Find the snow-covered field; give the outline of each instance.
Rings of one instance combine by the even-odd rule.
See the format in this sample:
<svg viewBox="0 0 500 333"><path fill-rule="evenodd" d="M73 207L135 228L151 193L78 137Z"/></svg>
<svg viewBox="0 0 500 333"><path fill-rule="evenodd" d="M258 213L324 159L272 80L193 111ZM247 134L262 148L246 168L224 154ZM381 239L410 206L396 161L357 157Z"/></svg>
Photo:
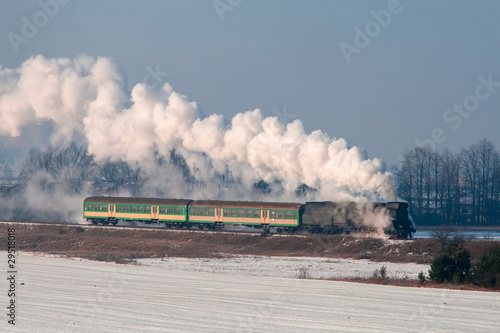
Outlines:
<svg viewBox="0 0 500 333"><path fill-rule="evenodd" d="M283 277L299 275L294 267L309 267L311 275L330 276L343 272L370 274L382 265L345 260L304 258L302 263L298 258L275 259L247 257L214 260L169 258L162 260L140 260L141 265L121 265L75 259L65 259L21 253L17 259L16 312L16 326L9 325L5 313L0 324L0 332L204 332L296 331L301 332L326 331L351 332L500 332L500 293L399 287ZM409 276L423 269L415 265L387 265L389 273L398 271ZM1 306L6 314L8 281L2 278ZM1 257L6 266L6 255L4 251Z"/></svg>
<svg viewBox="0 0 500 333"><path fill-rule="evenodd" d="M218 259L194 259L174 257L159 259L140 259L135 261L140 265L153 266L160 266L170 270L178 270L239 275L266 276L288 278L295 278L299 276L300 270L305 270L308 277L316 279L351 277L371 277L375 271L385 265L388 277L393 278L403 278L416 279L420 271L427 273L430 265L414 264L398 264L386 262L372 262L368 260L341 259L308 257L275 257L253 256L237 256L237 257Z"/></svg>

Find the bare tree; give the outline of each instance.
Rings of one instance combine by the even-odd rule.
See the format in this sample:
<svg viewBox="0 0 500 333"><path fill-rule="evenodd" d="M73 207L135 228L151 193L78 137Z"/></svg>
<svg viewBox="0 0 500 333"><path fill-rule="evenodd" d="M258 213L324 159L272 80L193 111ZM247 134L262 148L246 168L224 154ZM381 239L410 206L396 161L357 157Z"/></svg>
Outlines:
<svg viewBox="0 0 500 333"><path fill-rule="evenodd" d="M498 173L499 155L491 141L484 139L477 144L472 145L462 151L462 160L463 176L468 188L469 195L465 198L472 204L473 214L473 221L479 223L490 223L497 219L498 193L496 176Z"/></svg>
<svg viewBox="0 0 500 333"><path fill-rule="evenodd" d="M65 147L58 147L50 146L44 151L37 148L32 149L21 168L20 178L22 182L27 182L37 176L44 175L49 176L52 178L40 183L49 187L56 185L61 186L71 193L79 193L82 189L85 183L91 181L95 175L95 165L93 155L89 155L84 147L78 147L74 142Z"/></svg>
<svg viewBox="0 0 500 333"><path fill-rule="evenodd" d="M8 148L3 147L0 142L0 178L1 183L5 183L7 185L12 185L16 178L13 168L14 166L14 160L12 152L10 152Z"/></svg>
<svg viewBox="0 0 500 333"><path fill-rule="evenodd" d="M107 193L116 195L119 191L124 190L128 191L133 195L137 195L139 192L143 182L144 181L142 176L140 166L133 167L124 161L111 161L108 159L99 163L99 176L94 184L99 190Z"/></svg>
<svg viewBox="0 0 500 333"><path fill-rule="evenodd" d="M410 214L414 215L413 198L414 189L413 170L413 165L414 163L412 151L406 150L403 156L403 160L400 166L395 166L395 179L398 186L398 194L409 203Z"/></svg>
<svg viewBox="0 0 500 333"><path fill-rule="evenodd" d="M490 141L484 139L478 143L470 146L459 154L455 154L446 149L441 153L436 152L427 147L418 147L405 152L402 163L396 168L395 177L398 187L398 194L410 203L410 211L417 222L434 222L459 223L463 222L482 223L493 223L499 219L500 179L500 158L498 152Z"/></svg>
<svg viewBox="0 0 500 333"><path fill-rule="evenodd" d="M440 155L440 165L438 177L439 179L438 184L439 184L436 197L439 197L439 206L441 207L443 219L448 223L453 222L457 222L459 218L459 201L461 196L461 192L459 186L459 177L460 165L458 156L447 149L445 149Z"/></svg>

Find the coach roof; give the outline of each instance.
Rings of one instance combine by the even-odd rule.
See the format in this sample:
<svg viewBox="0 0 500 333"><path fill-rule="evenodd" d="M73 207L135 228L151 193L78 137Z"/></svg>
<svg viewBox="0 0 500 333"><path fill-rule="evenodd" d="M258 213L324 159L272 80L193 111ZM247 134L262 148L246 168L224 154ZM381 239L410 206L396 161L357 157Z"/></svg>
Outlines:
<svg viewBox="0 0 500 333"><path fill-rule="evenodd" d="M300 208L303 205L299 203L275 202L277 203L267 202L243 201L228 201L206 200L199 200L197 201L192 201L189 206L192 207L204 207L227 208L244 208L253 209L257 208L266 209L278 209L295 210Z"/></svg>
<svg viewBox="0 0 500 333"><path fill-rule="evenodd" d="M148 205L155 205L178 206L186 206L193 200L187 199L169 199L147 198L142 198L120 197L105 197L96 196L92 197L89 197L84 200L84 203L94 203L117 204L125 204Z"/></svg>

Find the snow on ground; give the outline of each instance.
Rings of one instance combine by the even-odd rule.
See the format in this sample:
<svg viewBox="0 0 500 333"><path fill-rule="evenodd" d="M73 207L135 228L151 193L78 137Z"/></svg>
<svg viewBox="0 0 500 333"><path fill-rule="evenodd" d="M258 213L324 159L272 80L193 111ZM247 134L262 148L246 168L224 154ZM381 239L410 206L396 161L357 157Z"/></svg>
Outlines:
<svg viewBox="0 0 500 333"><path fill-rule="evenodd" d="M253 256L238 256L229 258L215 259L200 258L196 259L173 257L166 257L162 259L136 259L137 264L148 266L162 266L170 270L177 270L216 273L221 273L237 275L266 276L289 278L295 278L299 276L300 270L305 268L308 276L315 279L322 278L363 277L370 277L384 265L387 269L387 276L391 278L402 278L417 279L418 273L422 271L426 274L431 266L411 263L407 264L400 264L385 262L372 262L368 260L338 259L310 257L275 257Z"/></svg>
<svg viewBox="0 0 500 333"><path fill-rule="evenodd" d="M202 260L193 260L197 265L189 268L173 257L164 262L140 260L144 265L123 265L74 259L66 259L22 253L17 258L16 313L16 326L9 325L5 313L0 323L0 332L269 332L320 332L500 332L500 294L493 292L460 291L441 289L412 288L257 275L250 275L243 269L229 269L230 274L215 274L218 261L204 263L213 269L208 272L195 270L204 265ZM0 304L6 314L8 281L2 278ZM254 258L236 258L241 266L250 264ZM282 260L285 265L292 265L296 257ZM318 262L306 257L304 262L296 265ZM6 266L6 255L4 251L1 257ZM329 263L339 267L348 263ZM269 276L270 265L263 271ZM256 258L257 263L268 259ZM329 265L325 258L321 265ZM234 260L231 266L239 266Z"/></svg>

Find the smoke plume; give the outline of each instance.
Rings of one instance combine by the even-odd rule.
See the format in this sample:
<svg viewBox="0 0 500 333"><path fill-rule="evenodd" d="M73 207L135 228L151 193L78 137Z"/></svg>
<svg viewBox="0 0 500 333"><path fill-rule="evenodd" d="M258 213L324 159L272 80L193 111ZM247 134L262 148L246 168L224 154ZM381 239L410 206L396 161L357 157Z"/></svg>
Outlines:
<svg viewBox="0 0 500 333"><path fill-rule="evenodd" d="M231 173L233 177L249 188L261 180L267 183L279 182L285 191L293 193L303 184L315 189L316 200L394 200L392 175L384 170L380 159L369 159L362 149L348 146L346 139L330 137L320 130L307 134L300 119L284 125L275 117L264 117L259 109L239 113L229 120L216 114L203 117L196 103L174 90L168 83L159 88L136 84L130 93L126 91L123 76L110 58L82 56L72 59L47 59L40 55L29 59L16 69L0 68L0 135L21 136L26 128L49 122L51 130L51 143L67 143L76 138L83 138L88 144L88 150L99 160L105 159L138 162L144 170L152 169L159 155L169 160L172 151L183 157L193 177L202 182L209 182L218 174Z"/></svg>

